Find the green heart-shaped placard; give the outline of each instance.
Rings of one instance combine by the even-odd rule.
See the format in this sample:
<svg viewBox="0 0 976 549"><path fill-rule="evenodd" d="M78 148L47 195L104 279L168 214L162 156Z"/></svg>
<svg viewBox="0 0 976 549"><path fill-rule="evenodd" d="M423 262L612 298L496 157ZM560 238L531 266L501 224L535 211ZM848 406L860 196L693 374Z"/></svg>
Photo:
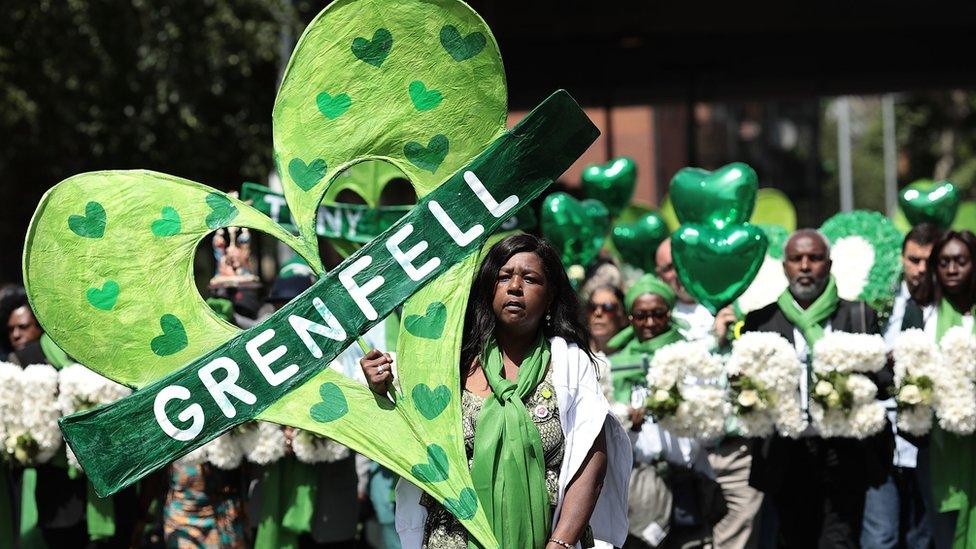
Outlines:
<svg viewBox="0 0 976 549"><path fill-rule="evenodd" d="M328 382L321 385L319 389L321 401L314 404L310 410L310 415L313 420L322 423L326 423L331 422L343 417L348 413L349 409L348 403L340 387L334 383Z"/></svg>
<svg viewBox="0 0 976 549"><path fill-rule="evenodd" d="M293 158L288 165L288 174L298 187L305 191L309 191L323 179L328 167L326 161L320 158L318 158L308 163L299 158Z"/></svg>
<svg viewBox="0 0 976 549"><path fill-rule="evenodd" d="M403 151L404 155L409 161L420 169L435 173L449 152L449 141L447 137L441 133L431 138L426 147L420 143L412 141L406 144Z"/></svg>
<svg viewBox="0 0 976 549"><path fill-rule="evenodd" d="M440 90L428 89L422 81L416 80L411 82L408 88L409 94L415 108L419 111L427 111L435 108L441 103L443 96Z"/></svg>
<svg viewBox="0 0 976 549"><path fill-rule="evenodd" d="M211 229L215 229L227 226L237 217L239 211L235 205L223 194L214 192L207 195L206 202L212 211L206 216L206 225Z"/></svg>
<svg viewBox="0 0 976 549"><path fill-rule="evenodd" d="M445 507L460 520L467 520L473 517L478 507L478 501L477 494L471 487L465 487L460 493L458 498L447 498L444 503Z"/></svg>
<svg viewBox="0 0 976 549"><path fill-rule="evenodd" d="M443 448L436 444L432 444L427 447L427 463L416 464L412 468L413 475L424 482L431 483L441 482L449 478L449 466L447 454Z"/></svg>
<svg viewBox="0 0 976 549"><path fill-rule="evenodd" d="M655 257L657 248L670 234L664 221L658 213L651 212L644 215L636 221L629 223L618 223L614 225L612 232L612 241L623 260L627 263L648 272L653 272L656 264Z"/></svg>
<svg viewBox="0 0 976 549"><path fill-rule="evenodd" d="M690 223L706 224L721 229L730 225L748 222L754 210L758 188L758 177L753 169L744 163L736 162L711 172L698 168L684 168L678 171L672 179L669 192L670 202L681 224Z"/></svg>
<svg viewBox="0 0 976 549"><path fill-rule="evenodd" d="M389 54L393 44L393 37L388 29L383 28L379 28L374 31L372 40L362 37L358 37L353 40L351 48L354 55L360 60L377 68L381 66Z"/></svg>
<svg viewBox="0 0 976 549"><path fill-rule="evenodd" d="M926 222L933 223L944 229L951 226L959 208L961 201L959 193L953 184L947 180L936 182L928 180L921 180L906 186L899 195L899 203L905 216L912 225Z"/></svg>
<svg viewBox="0 0 976 549"><path fill-rule="evenodd" d="M584 267L597 257L605 239L610 223L608 210L600 201L589 199L580 201L565 193L559 192L551 194L544 200L540 215L540 224L543 235L560 251L562 261L566 268L576 265Z"/></svg>
<svg viewBox="0 0 976 549"><path fill-rule="evenodd" d="M613 217L617 216L631 201L636 185L637 170L636 163L630 158L622 157L613 160L603 165L590 165L585 168L582 174L582 184L587 197L603 202Z"/></svg>
<svg viewBox="0 0 976 549"><path fill-rule="evenodd" d="M113 309L116 303L120 289L118 283L112 280L108 280L99 288L89 288L86 293L86 298L91 305L96 308L105 311L109 311Z"/></svg>
<svg viewBox="0 0 976 549"><path fill-rule="evenodd" d="M466 61L474 57L482 51L486 45L487 41L483 33L477 31L472 32L463 37L454 25L446 25L441 29L440 36L440 41L442 46L456 62Z"/></svg>
<svg viewBox="0 0 976 549"><path fill-rule="evenodd" d="M447 317L447 310L445 305L440 300L429 304L424 315L407 315L404 321L404 327L408 332L417 337L433 340L439 339L443 333Z"/></svg>
<svg viewBox="0 0 976 549"><path fill-rule="evenodd" d="M107 221L107 217L104 207L98 202L94 201L90 201L85 205L85 215L71 215L68 219L68 225L72 232L81 237L97 239L103 237Z"/></svg>
<svg viewBox="0 0 976 549"><path fill-rule="evenodd" d="M181 219L176 209L170 206L166 206L161 209L160 218L153 221L151 225L151 230L154 235L158 237L169 237L178 234L181 229Z"/></svg>
<svg viewBox="0 0 976 549"><path fill-rule="evenodd" d="M162 333L151 340L150 348L157 356L167 356L172 355L186 348L188 343L187 335L183 324L177 316L170 314L166 314L159 318L159 323Z"/></svg>
<svg viewBox="0 0 976 549"><path fill-rule="evenodd" d="M442 384L432 389L426 384L420 383L415 386L411 393L415 408L428 420L434 419L442 413L449 403L451 399L451 392L449 388Z"/></svg>
<svg viewBox="0 0 976 549"><path fill-rule="evenodd" d="M342 93L333 96L326 92L320 92L316 97L316 103L319 110L326 118L333 120L343 115L352 106L352 101L348 94Z"/></svg>
<svg viewBox="0 0 976 549"><path fill-rule="evenodd" d="M762 265L768 244L767 238L761 229L747 223L720 229L704 224L683 224L672 236L672 257L680 282L691 295L714 314L723 307L731 303L744 292L752 282Z"/></svg>

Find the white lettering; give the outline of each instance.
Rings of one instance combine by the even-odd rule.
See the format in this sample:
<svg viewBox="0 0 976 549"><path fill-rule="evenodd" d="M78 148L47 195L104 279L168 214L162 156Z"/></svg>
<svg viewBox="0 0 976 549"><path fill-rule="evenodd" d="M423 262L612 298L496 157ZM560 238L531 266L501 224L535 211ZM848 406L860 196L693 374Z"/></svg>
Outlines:
<svg viewBox="0 0 976 549"><path fill-rule="evenodd" d="M368 320L376 320L378 316L377 312L368 300L367 297L378 289L384 282L384 278L378 275L373 277L361 286L352 278L372 263L372 256L365 255L357 260L352 264L339 273L338 278Z"/></svg>
<svg viewBox="0 0 976 549"><path fill-rule="evenodd" d="M270 366L287 352L286 346L280 345L266 354L262 354L258 348L268 342L275 334L274 329L267 329L253 338L245 344L245 348L248 354L258 369L271 386L277 386L296 374L299 370L299 366L296 364L289 365L279 372L274 372Z"/></svg>
<svg viewBox="0 0 976 549"><path fill-rule="evenodd" d="M317 297L313 299L314 307L329 326L325 326L296 315L290 315L288 319L293 329L315 358L322 358L323 352L311 336L312 332L337 341L343 341L346 337L346 332L337 319L329 310L321 299Z"/></svg>
<svg viewBox="0 0 976 549"><path fill-rule="evenodd" d="M495 218L499 218L518 204L519 198L515 195L510 195L499 204L490 193L475 174L470 171L466 171L463 175L465 181L478 198Z"/></svg>
<svg viewBox="0 0 976 549"><path fill-rule="evenodd" d="M270 208L269 217L276 222L281 223L280 214L281 216L281 207L287 204L283 196L270 194L266 194L263 198Z"/></svg>
<svg viewBox="0 0 976 549"><path fill-rule="evenodd" d="M332 208L324 208L320 210L320 215L330 227L334 234L341 234L342 222L342 215L340 210L332 211Z"/></svg>
<svg viewBox="0 0 976 549"><path fill-rule="evenodd" d="M350 237L357 235L358 222L362 217L364 212L361 209L360 211L346 210L346 217L348 226L347 231Z"/></svg>
<svg viewBox="0 0 976 549"><path fill-rule="evenodd" d="M484 227L480 224L476 224L463 233L436 200L432 200L427 204L430 210L441 225L458 245L462 247L466 246L481 235L484 231Z"/></svg>
<svg viewBox="0 0 976 549"><path fill-rule="evenodd" d="M236 385L240 373L239 367L235 361L227 357L220 357L210 362L198 371L198 376L226 417L231 418L236 416L237 411L233 405L227 397L228 394L249 405L253 405L256 401L255 395ZM219 382L214 379L213 374L218 368L226 371L226 377Z"/></svg>
<svg viewBox="0 0 976 549"><path fill-rule="evenodd" d="M430 246L426 240L422 240L405 252L399 247L402 243L413 231L413 223L407 223L393 235L389 239L386 243L387 248L393 257L409 277L414 281L419 281L435 270L440 264L441 260L436 257L429 260L418 269L411 263Z"/></svg>
<svg viewBox="0 0 976 549"><path fill-rule="evenodd" d="M205 421L203 409L200 405L195 403L182 410L177 416L178 420L182 422L192 421L188 429L179 429L171 422L165 411L166 405L173 400L187 400L191 397L191 393L187 388L176 385L166 387L156 395L153 409L157 422L166 434L177 441L190 441L199 435L202 431Z"/></svg>

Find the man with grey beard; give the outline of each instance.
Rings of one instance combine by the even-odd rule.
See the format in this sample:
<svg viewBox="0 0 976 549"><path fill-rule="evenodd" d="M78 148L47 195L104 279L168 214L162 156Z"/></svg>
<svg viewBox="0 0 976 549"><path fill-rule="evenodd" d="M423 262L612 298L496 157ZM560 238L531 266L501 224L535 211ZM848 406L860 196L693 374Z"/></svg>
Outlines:
<svg viewBox="0 0 976 549"><path fill-rule="evenodd" d="M778 519L778 537L784 547L858 547L866 492L869 486L877 486L885 480L891 467L893 439L889 428L865 440L819 437L814 428L809 428L798 440L775 436L754 443L751 485L764 492ZM802 229L791 235L784 248L784 270L790 285L776 302L747 315L742 332L757 331L778 333L794 345L799 359L806 367L800 380L801 402L804 413L808 413L811 353L815 343L826 333L837 331L875 334L879 332L876 313L862 302L851 302L840 299L832 276L829 243L823 235L813 229ZM881 396L886 394L893 378L890 368L872 376Z"/></svg>

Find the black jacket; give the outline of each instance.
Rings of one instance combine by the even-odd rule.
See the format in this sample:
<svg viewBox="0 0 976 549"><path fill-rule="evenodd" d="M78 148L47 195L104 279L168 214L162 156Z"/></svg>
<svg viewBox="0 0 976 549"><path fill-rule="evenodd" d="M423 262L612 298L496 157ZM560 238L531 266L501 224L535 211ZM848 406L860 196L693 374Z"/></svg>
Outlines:
<svg viewBox="0 0 976 549"><path fill-rule="evenodd" d="M763 440L757 440L753 445L753 461L749 484L767 493L775 493L786 488L793 482L821 482L858 491L883 483L891 469L894 446L894 439L889 427L876 435L864 440L836 438L829 439L813 438L795 440L776 436ZM841 300L830 320L832 330L853 333L879 334L878 322L876 312L864 303ZM776 332L794 344L794 327L786 318L776 303L747 314L742 331ZM893 370L887 365L884 370L870 376L879 388L878 398L886 398L893 383Z"/></svg>

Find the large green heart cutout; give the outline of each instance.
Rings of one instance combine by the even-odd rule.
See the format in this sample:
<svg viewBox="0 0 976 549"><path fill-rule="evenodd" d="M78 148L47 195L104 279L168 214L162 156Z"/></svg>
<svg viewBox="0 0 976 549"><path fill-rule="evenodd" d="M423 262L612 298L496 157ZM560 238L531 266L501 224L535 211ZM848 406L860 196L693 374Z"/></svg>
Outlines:
<svg viewBox="0 0 976 549"><path fill-rule="evenodd" d="M670 234L664 221L657 212L648 212L632 223L615 223L612 232L612 240L614 245L624 261L647 272L653 272L656 265L656 251L658 247Z"/></svg>
<svg viewBox="0 0 976 549"><path fill-rule="evenodd" d="M758 188L758 177L755 171L746 164L737 161L712 172L698 168L684 168L678 171L671 180L669 198L678 219L682 224L687 223L707 224L719 229L732 225L749 221L755 205Z"/></svg>
<svg viewBox="0 0 976 549"><path fill-rule="evenodd" d="M762 265L768 244L767 238L761 229L748 223L722 229L703 224L684 224L671 236L673 261L681 283L692 296L714 314L723 307L731 303L744 292L752 282Z"/></svg>
<svg viewBox="0 0 976 549"><path fill-rule="evenodd" d="M540 215L540 222L542 233L560 252L563 263L567 269L575 265L585 267L597 257L605 239L609 225L609 212L601 201L590 199L580 201L565 193L559 192L551 194L544 200Z"/></svg>
<svg viewBox="0 0 976 549"><path fill-rule="evenodd" d="M581 177L584 190L588 198L599 200L604 203L612 216L616 217L630 202L636 186L637 170L636 164L631 158L621 157L613 160L603 165L590 165L585 168Z"/></svg>
<svg viewBox="0 0 976 549"><path fill-rule="evenodd" d="M447 181L464 186L461 168L480 170L538 193L571 163L595 138L592 127L565 125L539 142L552 168L507 170L524 176L513 178L476 163L502 138L520 144L531 132L506 137L507 94L498 46L482 19L461 1L447 0L392 4L383 0L337 0L310 23L285 71L274 107L274 151L285 199L299 233L297 238L247 204L208 186L160 173L139 170L86 173L64 180L45 195L29 228L24 265L25 282L39 321L58 344L91 369L139 390L125 400L62 419L65 432L84 465L86 459L109 480L94 486L107 494L169 460L219 434L212 429L193 440L177 438L168 432L131 427L154 421L153 406L139 406L176 376L201 373L192 368L229 349L240 352L267 324L242 332L218 318L197 293L191 274L195 250L214 228L230 225L258 230L291 246L325 280L338 275L323 273L316 231L319 205L341 172L362 161L381 159L401 170L422 200ZM456 513L473 537L485 546L497 546L471 485L461 431L458 365L464 313L472 277L480 262L480 238L463 259L454 258L403 305L404 315L424 315L428 304L440 300L448 310L444 331L436 342L401 331L397 349L399 388L407 396L421 384L434 388L427 408L418 409L409 398L385 400L327 366L332 354L305 369L304 377L267 408L235 408L243 415L263 420L302 428L345 444L411 481ZM111 412L132 419L124 433L105 422L119 436L166 442L164 446L113 443L107 438L70 437ZM430 90L447 90L435 108L421 112L404 89L418 79ZM445 480L428 482L412 473L415 464L431 465L430 445L443 448ZM246 357L273 353L275 343L235 356L248 389L256 391L256 362ZM202 392L195 393L210 425L230 425L235 422ZM465 33L455 52L464 62L447 53L438 33L447 26ZM560 120L579 116L579 107L560 99L543 119ZM167 206L180 214L179 232L169 220L154 233L152 226ZM302 303L301 314L327 323L321 304ZM110 279L123 291L109 310L109 298L87 290L106 291ZM176 408L197 403L173 401L162 411L187 428ZM502 221L480 205L487 235ZM320 323L314 332L299 332L322 344L330 332ZM404 149L413 142L438 154L420 158ZM335 403L341 394L349 411L316 404ZM451 394L440 414L433 414L443 401L443 385ZM419 230L402 246L405 253L415 244ZM439 147L430 137L442 135L450 147ZM439 196L447 210L477 203L453 204ZM276 376L288 368L283 362L272 367ZM290 350L308 344L289 339ZM353 309L346 308L341 319L348 322ZM386 255L382 269L396 264ZM338 100L340 89L353 103ZM526 194L520 208L536 195ZM366 285L365 273L354 282ZM326 89L337 96L319 96Z"/></svg>
<svg viewBox="0 0 976 549"><path fill-rule="evenodd" d="M933 223L944 229L950 227L957 214L961 201L960 194L952 183L947 180L936 182L929 180L921 180L906 186L899 195L899 203L905 216L912 225L926 222Z"/></svg>

